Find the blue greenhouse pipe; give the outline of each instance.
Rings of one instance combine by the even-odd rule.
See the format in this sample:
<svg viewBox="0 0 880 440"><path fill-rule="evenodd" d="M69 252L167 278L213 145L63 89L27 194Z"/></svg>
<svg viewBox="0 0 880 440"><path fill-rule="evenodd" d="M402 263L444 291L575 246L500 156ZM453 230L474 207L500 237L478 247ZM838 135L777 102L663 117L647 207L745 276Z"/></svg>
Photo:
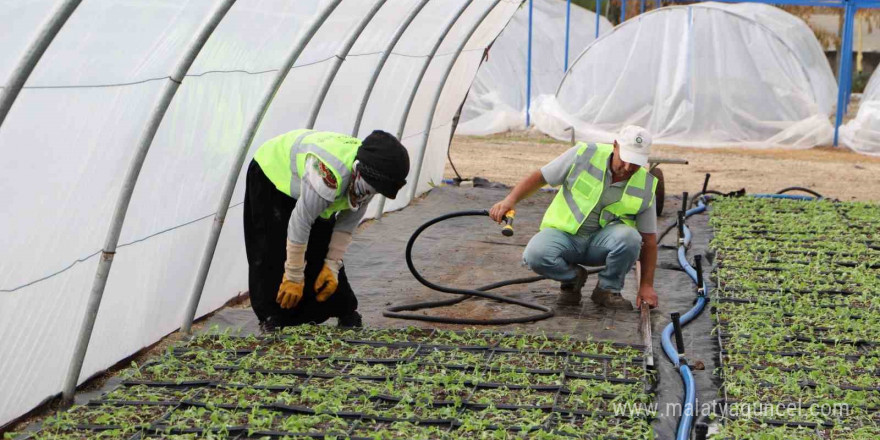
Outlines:
<svg viewBox="0 0 880 440"><path fill-rule="evenodd" d="M661 333L661 344L665 354L679 371L681 376L685 392L683 399L683 409L676 433L676 440L688 440L694 423L694 417L696 402L696 388L692 372L686 362L673 345L671 338L675 327L670 322ZM686 249L692 240L692 234L686 225L682 225L683 236L678 249L678 258L679 264L685 271L695 284L699 281L696 271L688 262L686 256ZM707 296L708 290L704 279L695 304L695 305L683 315L679 319L681 326L685 326L700 314L708 302ZM701 197L696 207L686 211L684 217L686 218L705 211L707 207ZM679 347L681 351L683 354L683 347Z"/></svg>
<svg viewBox="0 0 880 440"><path fill-rule="evenodd" d="M640 3L640 14L644 14L646 7L646 0L641 0Z"/></svg>
<svg viewBox="0 0 880 440"><path fill-rule="evenodd" d="M595 38L599 38L600 13L601 9L601 0L596 0L595 5Z"/></svg>
<svg viewBox="0 0 880 440"><path fill-rule="evenodd" d="M526 129L528 129L530 125L530 111L531 89L532 63L532 52L533 30L533 0L529 0L528 31L527 62L527 73L526 96Z"/></svg>
<svg viewBox="0 0 880 440"><path fill-rule="evenodd" d="M626 20L626 0L621 0L621 14L620 21L621 23Z"/></svg>
<svg viewBox="0 0 880 440"><path fill-rule="evenodd" d="M855 8L850 2L846 2L844 8L844 26L842 38L840 62L838 68L838 96L835 123L833 143L835 147L839 145L839 130L848 105L848 91L851 81L851 67L852 61L851 51L853 19Z"/></svg>
<svg viewBox="0 0 880 440"><path fill-rule="evenodd" d="M683 399L684 404L676 435L676 440L689 440L691 429L693 425L696 402L695 383L692 372L687 364L682 364L679 368L679 370L685 390L685 395Z"/></svg>
<svg viewBox="0 0 880 440"><path fill-rule="evenodd" d="M571 0L567 0L566 16L565 39L565 45L564 72L568 72L569 58L570 34L570 22L571 4Z"/></svg>

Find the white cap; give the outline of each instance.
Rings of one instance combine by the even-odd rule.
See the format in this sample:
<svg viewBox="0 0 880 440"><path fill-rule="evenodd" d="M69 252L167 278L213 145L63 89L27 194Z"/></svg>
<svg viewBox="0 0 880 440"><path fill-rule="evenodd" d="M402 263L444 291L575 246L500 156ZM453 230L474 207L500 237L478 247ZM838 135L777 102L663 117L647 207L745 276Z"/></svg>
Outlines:
<svg viewBox="0 0 880 440"><path fill-rule="evenodd" d="M618 135L617 141L619 146L620 158L622 161L642 166L646 166L648 162L648 158L652 142L651 134L645 129L639 126L630 125L623 128Z"/></svg>

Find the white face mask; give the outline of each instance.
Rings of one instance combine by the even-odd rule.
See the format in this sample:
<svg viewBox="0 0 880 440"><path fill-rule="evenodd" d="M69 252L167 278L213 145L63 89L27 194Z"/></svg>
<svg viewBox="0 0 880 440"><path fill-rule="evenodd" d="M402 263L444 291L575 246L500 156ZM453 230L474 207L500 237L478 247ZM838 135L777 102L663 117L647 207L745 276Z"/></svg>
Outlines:
<svg viewBox="0 0 880 440"><path fill-rule="evenodd" d="M355 162L353 169L349 190L348 201L350 210L356 211L377 192L372 186L363 179L357 169L358 162Z"/></svg>

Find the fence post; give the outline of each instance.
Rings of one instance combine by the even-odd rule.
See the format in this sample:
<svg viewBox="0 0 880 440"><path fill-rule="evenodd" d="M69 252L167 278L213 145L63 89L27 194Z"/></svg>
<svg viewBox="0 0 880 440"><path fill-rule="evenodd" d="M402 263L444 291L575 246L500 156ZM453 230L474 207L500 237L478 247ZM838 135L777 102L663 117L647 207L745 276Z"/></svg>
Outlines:
<svg viewBox="0 0 880 440"><path fill-rule="evenodd" d="M570 22L571 4L571 0L567 0L566 18L565 37L565 51L564 68L564 72L568 70L569 58L570 32Z"/></svg>
<svg viewBox="0 0 880 440"><path fill-rule="evenodd" d="M533 29L533 0L529 0L528 31L527 62L526 106L526 124L525 128L528 129L530 125L530 113L531 86L532 64L532 51Z"/></svg>

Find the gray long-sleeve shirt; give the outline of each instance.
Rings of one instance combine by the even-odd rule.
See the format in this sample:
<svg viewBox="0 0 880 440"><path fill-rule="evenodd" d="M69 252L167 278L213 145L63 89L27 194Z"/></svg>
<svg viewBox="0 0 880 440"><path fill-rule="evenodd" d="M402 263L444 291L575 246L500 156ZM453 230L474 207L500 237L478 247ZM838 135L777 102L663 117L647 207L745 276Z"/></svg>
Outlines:
<svg viewBox="0 0 880 440"><path fill-rule="evenodd" d="M588 235L600 230L599 221L601 211L607 206L620 200L628 180L612 183L610 167L607 167L604 182L604 188L599 201L578 230L578 235ZM577 155L578 146L574 146L540 169L546 183L552 186L562 185ZM639 232L647 234L657 233L657 220L655 207L652 203L649 207L639 212L636 217L636 227Z"/></svg>
<svg viewBox="0 0 880 440"><path fill-rule="evenodd" d="M329 185L322 176L318 168L321 162L312 156L306 160L305 175L302 179L299 198L289 220L288 233L288 239L292 242L298 244L307 244L312 225L322 212L332 204L336 195L336 188ZM353 232L365 215L367 206L372 197L361 203L358 210L346 210L339 213L333 231ZM347 187L349 182L336 182Z"/></svg>

